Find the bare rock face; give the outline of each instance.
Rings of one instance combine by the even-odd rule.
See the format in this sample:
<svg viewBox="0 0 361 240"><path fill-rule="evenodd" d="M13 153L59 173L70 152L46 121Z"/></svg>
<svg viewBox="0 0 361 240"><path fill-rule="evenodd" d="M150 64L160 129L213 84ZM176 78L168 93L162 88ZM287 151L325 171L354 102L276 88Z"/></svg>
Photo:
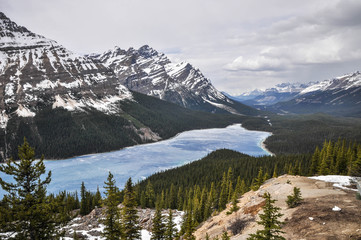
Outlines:
<svg viewBox="0 0 361 240"><path fill-rule="evenodd" d="M200 70L195 68L190 64L186 62L182 62L177 64L172 63L164 54L158 52L147 45L137 49L130 48L127 50L123 50L118 47L98 55L92 55L93 58L114 70L121 84L132 90L168 101L172 102L187 108L211 111L223 111L233 113L237 113L233 106L234 102L229 99L215 88L207 78L202 74Z"/></svg>

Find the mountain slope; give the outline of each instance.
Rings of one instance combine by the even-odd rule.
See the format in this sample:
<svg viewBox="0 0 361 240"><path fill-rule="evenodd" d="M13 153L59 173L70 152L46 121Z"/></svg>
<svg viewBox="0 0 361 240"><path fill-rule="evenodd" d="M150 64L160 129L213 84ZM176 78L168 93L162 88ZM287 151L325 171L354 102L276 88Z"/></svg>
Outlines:
<svg viewBox="0 0 361 240"><path fill-rule="evenodd" d="M336 115L355 117L361 117L361 73L357 71L357 72L321 82L313 85L307 88L302 91L290 101L274 104L276 105L270 107L269 110L284 113L312 113L321 112Z"/></svg>
<svg viewBox="0 0 361 240"><path fill-rule="evenodd" d="M249 106L260 108L266 108L266 106L272 105L281 102L290 100L298 94L303 90L315 83L311 82L305 84L301 83L285 83L277 84L276 86L262 91L257 89L250 92L244 93L238 96L230 97L233 99L241 102Z"/></svg>
<svg viewBox="0 0 361 240"><path fill-rule="evenodd" d="M214 112L242 114L256 114L256 111L248 107L233 101L228 98L216 89L206 77L197 69L187 62L183 62L175 64L170 61L163 53L159 53L155 50L146 45L137 50L132 48L125 50L116 47L99 55L90 55L95 59L113 69L118 78L120 83L132 90L178 104L179 105L190 109L203 110L210 112Z"/></svg>
<svg viewBox="0 0 361 240"><path fill-rule="evenodd" d="M121 84L112 70L93 58L73 53L55 41L33 33L24 27L19 26L0 12L0 161L11 156L17 157L17 146L21 144L25 135L38 154L44 153L47 158L61 158L90 153L108 151L131 145L153 141L172 136L181 131L197 128L222 126L240 121L240 117L234 116L222 117L204 113L194 112L160 100L134 93ZM163 130L159 130L159 125L163 125ZM189 125L182 124L182 120ZM141 104L139 99L144 99Z"/></svg>

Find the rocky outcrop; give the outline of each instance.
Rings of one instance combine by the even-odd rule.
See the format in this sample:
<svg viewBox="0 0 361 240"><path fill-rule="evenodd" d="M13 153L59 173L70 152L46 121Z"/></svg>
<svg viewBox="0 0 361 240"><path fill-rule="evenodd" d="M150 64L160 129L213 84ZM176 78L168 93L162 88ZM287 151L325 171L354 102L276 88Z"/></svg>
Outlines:
<svg viewBox="0 0 361 240"><path fill-rule="evenodd" d="M65 237L73 238L74 230L79 237L88 238L93 237L97 237L101 236L104 226L101 221L104 217L104 208L97 208L87 215L81 217L77 217L70 221L64 229L66 233L65 232ZM139 223L140 227L144 230L151 231L153 224L152 220L155 214L155 209L138 209ZM173 216L177 225L179 225L181 219L184 212L173 210ZM168 210L162 210L162 214L165 216L168 215ZM117 207L122 208L122 204Z"/></svg>
<svg viewBox="0 0 361 240"><path fill-rule="evenodd" d="M227 231L231 239L244 240L252 233L254 233L262 227L255 222L259 220L258 214L262 212L262 208L265 202L262 197L265 192L269 192L273 199L277 200L275 205L281 208L282 219L285 223L281 230L286 233L282 235L287 239L348 239L357 239L361 238L361 225L359 220L361 217L361 202L355 198L355 191L336 188L331 184L319 180L315 180L304 177L285 175L278 178L269 180L257 191L251 191L243 195L239 200L238 206L241 208L238 211L231 214L227 214L231 206L227 206L227 209L217 215L212 217L199 226L195 233L196 239L204 239L207 233L211 239L217 237L221 237L223 231ZM304 199L302 204L295 208L288 208L286 202L287 196L292 194L294 187L299 187ZM339 207L342 211L333 211L334 205Z"/></svg>

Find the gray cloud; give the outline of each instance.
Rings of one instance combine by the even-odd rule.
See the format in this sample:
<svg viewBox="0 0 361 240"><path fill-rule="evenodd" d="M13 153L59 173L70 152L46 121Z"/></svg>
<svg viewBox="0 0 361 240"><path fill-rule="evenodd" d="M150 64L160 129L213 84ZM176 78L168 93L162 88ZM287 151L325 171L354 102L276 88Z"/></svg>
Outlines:
<svg viewBox="0 0 361 240"><path fill-rule="evenodd" d="M165 53L173 60L178 61L187 60L197 67L221 90L236 93L249 89L270 87L280 82L320 80L359 69L358 64L361 60L361 51L359 44L361 37L361 2L357 0L305 0L301 1L273 0L256 1L252 0L195 0L108 0L104 1L90 0L47 0L0 0L2 11L16 22L35 32L56 40L71 50L81 53L102 52L118 44L121 48L136 47L147 44Z"/></svg>

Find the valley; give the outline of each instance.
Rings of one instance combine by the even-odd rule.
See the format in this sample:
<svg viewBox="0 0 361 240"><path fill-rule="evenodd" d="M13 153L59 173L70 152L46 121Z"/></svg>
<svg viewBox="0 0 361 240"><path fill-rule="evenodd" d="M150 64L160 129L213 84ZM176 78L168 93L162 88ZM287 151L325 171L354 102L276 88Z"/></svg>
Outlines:
<svg viewBox="0 0 361 240"><path fill-rule="evenodd" d="M247 21L237 24L233 21L217 24L223 17L218 14L228 3L215 11L207 12L214 5L208 3L192 15L192 9L198 9L197 4L191 3L180 18L189 27L181 32L187 37L176 44L177 34L164 34L182 8L177 9L168 19L161 14L149 16L152 11L142 12L142 7L133 8L129 19L117 22L122 28L110 28L129 6L118 6L117 13L101 18L102 12L87 13L82 24L73 19L77 29L67 37L74 41L81 35L91 32L91 38L83 39L84 46L94 38L102 48L89 48L97 51L72 51L57 41L31 31L0 11L0 239L46 239L175 240L220 240L257 239L251 234L260 234L259 220L264 218L272 201L267 202L267 196L276 200L274 211L282 221L271 226L282 230L280 239L361 239L361 74L356 66L359 49L346 53L350 48L338 47L357 35L336 42L337 38L304 48L303 44L286 46L287 34L302 25L292 23L306 19L305 30L311 21L312 37L318 30L318 17L291 18L292 11L267 24L273 17L265 16L256 23ZM202 16L211 12L212 24L192 33L193 24L186 21L194 15ZM358 26L335 14L327 14L324 21L330 16L337 16L328 24ZM221 26L229 31L208 36L207 31ZM292 206L287 200L294 200L297 188L304 198ZM348 182L342 186L324 182L332 178ZM146 41L132 32L139 28L147 34ZM94 19L103 25L89 28L87 23ZM259 28L242 40L242 31ZM279 32L284 34L277 46L266 46L277 40ZM128 48L122 48L122 39L132 39ZM331 55L324 54L331 45L337 45ZM247 51L257 44L258 55ZM159 25L166 28L152 32L152 28ZM162 38L161 42L148 40L155 36ZM338 69L347 69L348 74L340 75ZM134 22L138 27L125 34ZM350 56L341 65L341 56ZM152 23L158 18L163 20L161 24ZM79 13L87 11L87 3ZM69 19L73 8L68 6ZM258 31L265 36L257 38ZM109 30L101 35L103 28ZM7 2L5 9L13 3ZM329 76L325 80L318 76Z"/></svg>

